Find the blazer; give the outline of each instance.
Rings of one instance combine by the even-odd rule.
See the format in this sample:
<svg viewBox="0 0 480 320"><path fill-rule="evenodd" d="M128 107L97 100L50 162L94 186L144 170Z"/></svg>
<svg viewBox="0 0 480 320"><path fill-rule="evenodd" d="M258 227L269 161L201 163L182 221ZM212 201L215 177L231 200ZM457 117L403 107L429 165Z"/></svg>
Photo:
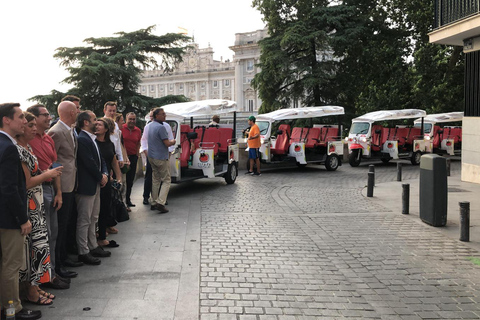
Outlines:
<svg viewBox="0 0 480 320"><path fill-rule="evenodd" d="M54 141L57 154L57 160L63 167L61 178L61 186L62 192L67 193L73 192L74 190L77 177L77 170L76 157L78 144L72 136L71 131L62 123L58 122L53 126L51 127L47 133Z"/></svg>
<svg viewBox="0 0 480 320"><path fill-rule="evenodd" d="M78 136L77 140L78 144L77 160L78 180L78 184L76 192L80 194L94 196L96 192L97 185L99 185L102 179L102 174L108 175L106 164L103 158L99 155L95 143L85 131L81 131Z"/></svg>
<svg viewBox="0 0 480 320"><path fill-rule="evenodd" d="M17 148L6 134L0 133L0 229L20 229L20 226L28 221L27 208L26 181L24 173Z"/></svg>

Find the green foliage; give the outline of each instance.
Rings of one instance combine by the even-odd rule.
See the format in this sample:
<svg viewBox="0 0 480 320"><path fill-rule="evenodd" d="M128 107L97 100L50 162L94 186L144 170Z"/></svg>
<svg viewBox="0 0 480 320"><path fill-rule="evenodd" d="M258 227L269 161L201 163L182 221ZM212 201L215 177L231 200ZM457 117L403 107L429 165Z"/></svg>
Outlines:
<svg viewBox="0 0 480 320"><path fill-rule="evenodd" d="M184 35L171 33L160 36L153 35L152 31L154 27L150 27L129 33L119 32L112 37L90 38L83 40L88 46L71 48L61 47L57 49L54 57L60 60L60 65L66 68L71 75L62 81L75 86L68 92L81 98L82 108L92 110L99 115L103 113L103 106L106 101L117 101L120 112L134 112L138 114L145 114L147 109L161 101L142 95L137 92L142 71L147 68L156 68L161 67L167 71L171 70L175 63L182 61L182 56L187 48L186 44L191 39ZM59 93L53 90L50 95L36 96L29 99L48 103L49 110L55 109L59 102ZM177 101L174 97L169 97L170 101Z"/></svg>
<svg viewBox="0 0 480 320"><path fill-rule="evenodd" d="M261 113L296 105L307 106L333 104L345 107L347 121L353 117L376 110L414 108L423 109L430 113L461 110L463 106L463 56L462 49L428 43L428 33L433 29L433 2L429 0L361 0L329 1L255 0L251 3L263 14L268 26L269 37L261 41L260 73L256 75L253 84L262 100ZM320 58L323 53L327 59Z"/></svg>

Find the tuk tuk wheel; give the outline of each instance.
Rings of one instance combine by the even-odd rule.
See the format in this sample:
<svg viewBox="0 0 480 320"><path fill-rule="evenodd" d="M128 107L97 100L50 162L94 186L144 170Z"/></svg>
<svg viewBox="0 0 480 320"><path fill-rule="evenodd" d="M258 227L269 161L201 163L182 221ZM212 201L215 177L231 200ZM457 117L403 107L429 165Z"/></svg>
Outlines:
<svg viewBox="0 0 480 320"><path fill-rule="evenodd" d="M357 149L353 150L352 149L352 153L349 156L349 164L353 167L358 167L361 161L361 157L362 153L361 150Z"/></svg>
<svg viewBox="0 0 480 320"><path fill-rule="evenodd" d="M328 171L336 171L339 165L339 159L337 155L333 154L329 155L328 155L326 159L325 166Z"/></svg>
<svg viewBox="0 0 480 320"><path fill-rule="evenodd" d="M308 165L306 164L301 164L301 163L297 161L296 163L297 167L302 168L304 168Z"/></svg>
<svg viewBox="0 0 480 320"><path fill-rule="evenodd" d="M420 164L421 156L422 155L420 151L419 151L412 153L411 161L412 165L418 165Z"/></svg>
<svg viewBox="0 0 480 320"><path fill-rule="evenodd" d="M227 173L226 171L225 176L225 180L227 184L232 184L236 181L237 175L237 168L234 162L228 165Z"/></svg>

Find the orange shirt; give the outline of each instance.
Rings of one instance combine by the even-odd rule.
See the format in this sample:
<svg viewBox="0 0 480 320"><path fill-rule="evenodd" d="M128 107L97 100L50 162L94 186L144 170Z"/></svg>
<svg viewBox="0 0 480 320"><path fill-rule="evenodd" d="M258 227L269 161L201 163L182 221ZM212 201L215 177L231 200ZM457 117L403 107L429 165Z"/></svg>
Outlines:
<svg viewBox="0 0 480 320"><path fill-rule="evenodd" d="M249 140L247 140L249 149L250 148L259 148L261 147L261 143L260 134L259 136L260 131L258 125L254 124L253 124L250 129L249 134L248 136ZM250 141L250 137L257 135L258 133L258 137L251 140Z"/></svg>

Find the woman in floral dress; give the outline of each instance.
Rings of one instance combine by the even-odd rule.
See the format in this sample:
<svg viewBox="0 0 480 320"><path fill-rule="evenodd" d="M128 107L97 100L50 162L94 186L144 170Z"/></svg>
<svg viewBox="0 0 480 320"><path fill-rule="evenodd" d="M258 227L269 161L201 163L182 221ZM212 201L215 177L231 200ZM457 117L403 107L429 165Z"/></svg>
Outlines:
<svg viewBox="0 0 480 320"><path fill-rule="evenodd" d="M28 144L35 136L37 131L36 126L36 118L32 113L24 112L27 123L24 134L16 137L17 142L17 146L25 175L26 180L28 208L28 215L32 225L32 232L26 237L25 244L25 265L20 271L20 282L25 283L26 289L26 301L40 305L48 305L52 304L54 296L38 288L40 284L50 282L52 275L48 238L43 199L43 194L42 183L50 179L60 177L63 166L43 172L40 171L37 160Z"/></svg>

